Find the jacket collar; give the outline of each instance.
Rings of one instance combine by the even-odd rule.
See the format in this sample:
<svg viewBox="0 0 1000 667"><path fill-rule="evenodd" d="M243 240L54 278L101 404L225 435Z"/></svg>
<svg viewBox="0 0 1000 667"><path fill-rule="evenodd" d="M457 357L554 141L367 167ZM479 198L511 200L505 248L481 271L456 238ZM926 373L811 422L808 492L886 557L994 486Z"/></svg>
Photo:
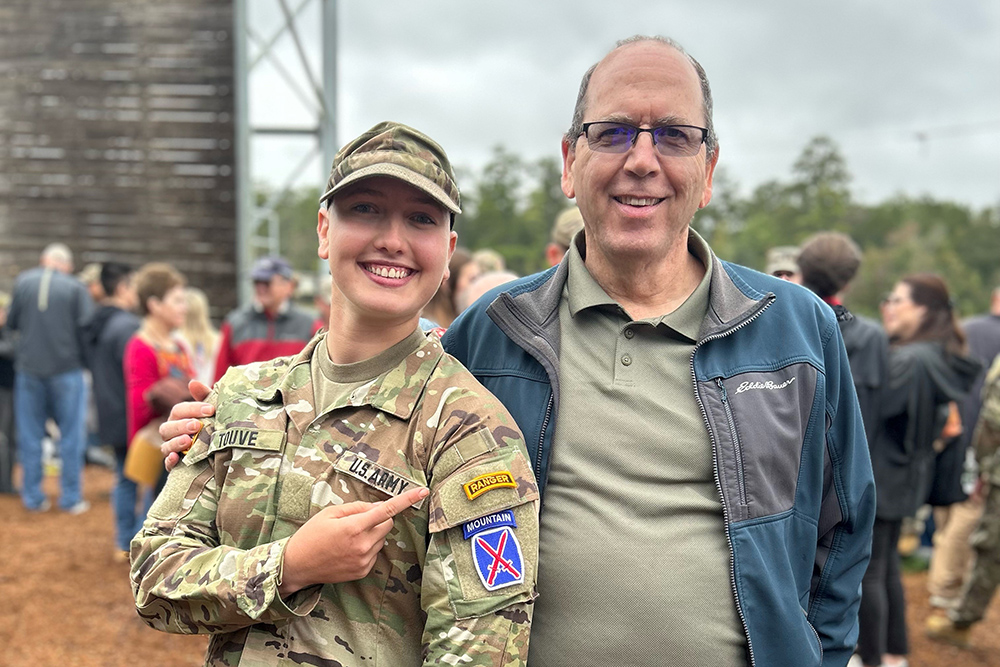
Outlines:
<svg viewBox="0 0 1000 667"><path fill-rule="evenodd" d="M775 294L761 292L750 285L737 274L729 263L721 261L713 254L713 273L709 298L709 306L698 337L699 342L710 336L722 335L743 325L769 306L775 299ZM691 229L692 234L698 234Z"/></svg>

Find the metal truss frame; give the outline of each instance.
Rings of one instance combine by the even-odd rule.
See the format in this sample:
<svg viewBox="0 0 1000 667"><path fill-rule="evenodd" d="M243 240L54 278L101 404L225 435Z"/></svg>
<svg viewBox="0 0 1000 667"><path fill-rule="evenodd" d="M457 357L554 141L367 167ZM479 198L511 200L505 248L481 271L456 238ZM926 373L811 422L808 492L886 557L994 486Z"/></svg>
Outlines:
<svg viewBox="0 0 1000 667"><path fill-rule="evenodd" d="M280 220L275 207L318 154L326 166L332 163L337 144L336 92L337 44L337 0L298 0L292 5L293 0L234 0L234 44L235 158L237 234L237 273L239 301L242 305L250 301L253 292L248 275L253 262L259 256L279 253ZM315 122L307 127L274 125L254 127L249 116L251 81L254 68L265 61L269 62ZM315 138L316 144L288 173L269 198L260 204L254 200L251 155L253 138L267 135ZM322 67L319 79L312 71L297 21L306 6L320 4L321 22ZM272 2L280 8L283 22L266 35L249 25L248 7L250 3ZM274 48L284 35L289 35L295 48L291 62ZM304 87L292 73L296 70L308 82ZM257 49L257 54L251 57L251 45Z"/></svg>

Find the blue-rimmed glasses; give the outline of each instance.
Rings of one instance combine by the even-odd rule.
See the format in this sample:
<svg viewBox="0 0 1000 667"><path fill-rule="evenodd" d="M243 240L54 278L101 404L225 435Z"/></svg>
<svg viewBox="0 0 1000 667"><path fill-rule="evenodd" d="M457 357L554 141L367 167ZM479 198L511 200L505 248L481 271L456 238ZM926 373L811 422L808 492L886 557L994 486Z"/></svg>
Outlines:
<svg viewBox="0 0 1000 667"><path fill-rule="evenodd" d="M689 125L664 125L651 128L640 128L627 123L604 121L583 123L581 133L585 136L591 149L595 151L609 153L625 153L634 146L640 134L644 132L650 133L654 145L660 154L667 156L691 156L697 153L707 137L708 129Z"/></svg>

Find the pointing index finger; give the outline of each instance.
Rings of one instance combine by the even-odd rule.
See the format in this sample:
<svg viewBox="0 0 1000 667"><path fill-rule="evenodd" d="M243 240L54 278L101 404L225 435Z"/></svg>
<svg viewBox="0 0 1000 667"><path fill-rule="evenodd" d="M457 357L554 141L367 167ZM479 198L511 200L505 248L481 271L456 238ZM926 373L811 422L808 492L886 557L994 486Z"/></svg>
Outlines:
<svg viewBox="0 0 1000 667"><path fill-rule="evenodd" d="M429 490L425 487L418 487L391 498L373 507L361 515L365 520L366 528L374 527L391 519L411 505L416 503L429 495Z"/></svg>

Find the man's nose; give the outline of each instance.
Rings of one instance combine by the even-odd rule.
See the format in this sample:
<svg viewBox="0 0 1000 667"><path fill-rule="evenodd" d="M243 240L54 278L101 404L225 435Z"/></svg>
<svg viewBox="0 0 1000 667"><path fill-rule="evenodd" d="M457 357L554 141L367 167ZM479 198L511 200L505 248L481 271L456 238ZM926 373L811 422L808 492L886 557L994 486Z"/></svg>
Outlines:
<svg viewBox="0 0 1000 667"><path fill-rule="evenodd" d="M625 169L638 176L642 177L658 171L660 167L658 150L654 144L652 134L647 132L643 132L638 135L635 142L628 152L625 165Z"/></svg>

